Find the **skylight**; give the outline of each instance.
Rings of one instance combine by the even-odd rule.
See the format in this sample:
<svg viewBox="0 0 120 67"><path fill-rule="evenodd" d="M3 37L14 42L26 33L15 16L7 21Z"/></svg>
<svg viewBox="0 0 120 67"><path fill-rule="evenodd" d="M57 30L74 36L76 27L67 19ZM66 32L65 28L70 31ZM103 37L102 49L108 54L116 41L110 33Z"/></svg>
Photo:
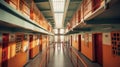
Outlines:
<svg viewBox="0 0 120 67"><path fill-rule="evenodd" d="M62 28L63 26L62 27L63 16L64 10L65 0L52 0L53 9L55 21L55 24L56 28Z"/></svg>

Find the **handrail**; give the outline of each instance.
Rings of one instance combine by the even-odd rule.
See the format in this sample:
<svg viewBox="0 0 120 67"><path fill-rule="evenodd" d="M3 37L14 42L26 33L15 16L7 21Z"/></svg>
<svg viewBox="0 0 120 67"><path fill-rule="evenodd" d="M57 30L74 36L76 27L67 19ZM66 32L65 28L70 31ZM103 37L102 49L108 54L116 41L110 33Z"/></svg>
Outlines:
<svg viewBox="0 0 120 67"><path fill-rule="evenodd" d="M79 53L75 53L77 52L71 48L70 47L71 50L75 55L83 64L85 67L88 67L86 63L78 54Z"/></svg>
<svg viewBox="0 0 120 67"><path fill-rule="evenodd" d="M16 6L16 10L17 9L19 8L18 1L18 0L13 1L15 0L8 0L7 3L11 3L10 2Z"/></svg>
<svg viewBox="0 0 120 67"><path fill-rule="evenodd" d="M75 67L80 67L78 60L79 61L85 66L83 67L88 67L87 63L83 60L73 48L69 46L68 48L67 46L67 48L69 55L70 58L73 64L78 65ZM65 48L65 44L63 42L63 48ZM72 58L76 57L76 60L76 62L72 61L75 60L75 59ZM72 56L75 55L74 57Z"/></svg>
<svg viewBox="0 0 120 67"><path fill-rule="evenodd" d="M77 12L77 14L79 14L79 10L83 10L81 11L80 12L80 19L79 17L78 21L81 21L81 19L85 20L84 19L89 13L93 13L94 12L99 8L101 4L104 0L99 0L101 1L97 2L98 3L93 6L93 4L92 0L87 1L89 0L84 0L82 3L80 8ZM76 17L75 16L74 14L73 16L70 21L70 24L73 22L75 23L76 20L72 21L74 20L71 20ZM75 27L76 24L72 25L69 26L73 26L69 28L68 26L69 31L74 25ZM92 6L89 6L90 5ZM76 13L75 12L75 14L76 14Z"/></svg>
<svg viewBox="0 0 120 67"><path fill-rule="evenodd" d="M88 8L89 5L90 3L92 5L92 1L91 0L86 3L83 2L82 6L83 5L84 10L83 11L84 11L83 17L85 17L86 15L89 14L91 11L93 12L100 7L100 5L103 2L103 0L100 0L100 2L93 7L93 6L91 7L91 10L90 10L89 11L87 10L87 13L85 14L85 12L86 10L85 10L86 8ZM97 9L96 7L98 7ZM96 8L96 9L95 9ZM94 10L94 11L93 10Z"/></svg>
<svg viewBox="0 0 120 67"><path fill-rule="evenodd" d="M31 20L35 21L38 25L46 30L51 32L48 28L48 24L46 19L45 18L39 10L35 4L33 0L30 1L30 3L28 3L24 0L3 0L6 2L11 5L11 6L17 10L21 11L22 13L28 16ZM45 23L46 26L44 26ZM50 28L52 28L51 25Z"/></svg>
<svg viewBox="0 0 120 67"><path fill-rule="evenodd" d="M28 5L24 0L19 0L22 2L23 6L22 5L22 10L26 15L30 16L30 9ZM29 9L29 13L28 11Z"/></svg>
<svg viewBox="0 0 120 67"><path fill-rule="evenodd" d="M49 50L50 52L50 47L48 47L45 52L42 56L42 59L40 63L40 67L44 67L43 65L45 65L45 67L48 66L47 65L47 63L49 59L48 56L49 58L49 52L50 54Z"/></svg>

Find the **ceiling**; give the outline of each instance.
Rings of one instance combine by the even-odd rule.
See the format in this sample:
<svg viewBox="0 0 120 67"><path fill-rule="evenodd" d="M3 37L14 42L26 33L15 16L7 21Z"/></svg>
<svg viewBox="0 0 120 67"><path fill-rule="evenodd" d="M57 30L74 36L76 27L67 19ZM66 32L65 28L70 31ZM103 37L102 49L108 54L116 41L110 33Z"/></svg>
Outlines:
<svg viewBox="0 0 120 67"><path fill-rule="evenodd" d="M69 22L76 11L79 7L82 1L83 0L70 0L69 4L68 5L67 11L66 12L66 16L63 18L65 18L64 22L64 26L65 28L68 22Z"/></svg>
<svg viewBox="0 0 120 67"><path fill-rule="evenodd" d="M34 0L38 8L42 13L46 19L47 19L54 29L55 26L55 23L53 11L53 7L51 7L51 0ZM65 7L65 12L64 10L65 14L64 12L63 26L66 27L66 24L69 22L73 15L75 13L79 6L82 0L66 0ZM69 2L67 6L66 3L68 2ZM62 22L61 21L61 23L62 23Z"/></svg>
<svg viewBox="0 0 120 67"><path fill-rule="evenodd" d="M119 28L120 25L118 25L120 20L119 21L120 17L120 13L119 13L120 11L119 6L120 8L120 3L119 5L120 1L118 0L112 0L109 4L108 6L107 4L107 9L105 9L105 11L101 14L89 20L85 21L85 24L83 25L79 25L74 28L73 29L75 33L81 31L87 31L96 30L94 29L98 30L104 28L106 29L108 27L115 28ZM53 12L52 8L53 9L51 6L51 0L34 0L37 6L43 14L48 21L50 21L50 23L54 29L55 25L54 16ZM82 1L83 0L66 0L64 12L65 12L64 14L63 25L65 28L67 24L71 19L74 14L80 6L80 5Z"/></svg>
<svg viewBox="0 0 120 67"><path fill-rule="evenodd" d="M54 18L53 13L50 2L49 0L34 0L35 3L38 8L42 13L43 15L52 26L53 28L54 26Z"/></svg>

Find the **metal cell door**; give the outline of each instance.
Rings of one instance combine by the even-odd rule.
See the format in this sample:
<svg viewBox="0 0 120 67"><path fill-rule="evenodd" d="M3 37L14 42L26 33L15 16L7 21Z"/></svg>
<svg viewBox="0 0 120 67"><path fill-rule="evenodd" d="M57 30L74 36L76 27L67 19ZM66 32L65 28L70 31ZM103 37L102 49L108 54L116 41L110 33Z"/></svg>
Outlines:
<svg viewBox="0 0 120 67"><path fill-rule="evenodd" d="M2 35L2 67L7 67L8 65L8 50L9 38L9 34L5 33L3 34Z"/></svg>

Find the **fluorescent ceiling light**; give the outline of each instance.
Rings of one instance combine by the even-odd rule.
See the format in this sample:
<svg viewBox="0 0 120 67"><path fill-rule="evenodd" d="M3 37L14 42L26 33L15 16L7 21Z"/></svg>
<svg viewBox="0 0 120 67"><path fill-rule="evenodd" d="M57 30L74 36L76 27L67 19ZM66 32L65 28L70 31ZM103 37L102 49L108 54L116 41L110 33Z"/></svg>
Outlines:
<svg viewBox="0 0 120 67"><path fill-rule="evenodd" d="M65 0L52 0L53 9L55 21L55 24L56 28L62 28L63 27L62 24L64 11Z"/></svg>

